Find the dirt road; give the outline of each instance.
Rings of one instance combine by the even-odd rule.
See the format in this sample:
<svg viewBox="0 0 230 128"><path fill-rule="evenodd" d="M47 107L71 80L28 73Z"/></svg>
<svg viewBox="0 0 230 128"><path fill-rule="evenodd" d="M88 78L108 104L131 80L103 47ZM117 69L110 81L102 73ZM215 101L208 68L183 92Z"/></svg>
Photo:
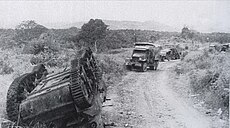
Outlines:
<svg viewBox="0 0 230 128"><path fill-rule="evenodd" d="M177 90L177 80L174 73L172 73L173 68L179 61L171 61L167 62L160 63L159 70L155 71L148 70L147 72L139 72L131 71L127 73L127 74L119 84L114 86L110 88L109 96L108 96L111 100L106 103L104 109L105 117L108 123L115 122L115 127L124 127L147 128L213 128L211 118L210 118L193 107L193 105L186 101L184 97L179 94L178 91L185 91L183 90Z"/></svg>

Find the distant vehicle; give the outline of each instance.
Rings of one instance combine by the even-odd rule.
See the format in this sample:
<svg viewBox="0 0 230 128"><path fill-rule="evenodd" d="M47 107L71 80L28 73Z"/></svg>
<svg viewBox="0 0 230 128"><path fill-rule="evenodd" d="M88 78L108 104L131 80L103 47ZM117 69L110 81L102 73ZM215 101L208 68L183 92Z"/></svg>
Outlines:
<svg viewBox="0 0 230 128"><path fill-rule="evenodd" d="M212 44L210 45L209 46L209 51L212 52L217 50L217 45Z"/></svg>
<svg viewBox="0 0 230 128"><path fill-rule="evenodd" d="M221 52L222 51L222 47L224 47L220 44L210 44L209 47L209 51L212 52ZM224 49L223 48L223 50L224 50Z"/></svg>
<svg viewBox="0 0 230 128"><path fill-rule="evenodd" d="M161 50L160 53L160 61L165 61L167 59L169 62L170 58L170 54L171 50L168 48Z"/></svg>
<svg viewBox="0 0 230 128"><path fill-rule="evenodd" d="M173 60L180 59L180 55L177 49L175 48L171 48L170 51L169 55L171 60Z"/></svg>
<svg viewBox="0 0 230 128"><path fill-rule="evenodd" d="M180 59L180 54L176 48L168 48L164 49L160 51L160 55L161 59L159 60L164 61L166 58L169 62L169 60L173 60Z"/></svg>
<svg viewBox="0 0 230 128"><path fill-rule="evenodd" d="M131 58L127 58L125 61L125 65L128 70L137 69L138 69L143 72L147 71L148 66L151 70L157 70L157 69L159 62L160 59L159 54L159 47L154 47L156 46L151 44L153 43L149 43L143 42L144 43L139 43L136 45L135 43L135 47L131 56Z"/></svg>
<svg viewBox="0 0 230 128"><path fill-rule="evenodd" d="M227 51L229 49L230 45L230 43L225 43L227 44L223 44L221 48L221 51Z"/></svg>

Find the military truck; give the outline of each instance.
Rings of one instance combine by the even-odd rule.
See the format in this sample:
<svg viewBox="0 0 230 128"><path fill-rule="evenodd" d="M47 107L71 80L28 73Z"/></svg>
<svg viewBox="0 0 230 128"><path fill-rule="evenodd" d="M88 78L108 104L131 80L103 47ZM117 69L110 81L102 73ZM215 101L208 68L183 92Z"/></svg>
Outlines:
<svg viewBox="0 0 230 128"><path fill-rule="evenodd" d="M230 44L230 43L225 43L227 44L222 44L221 50L219 51L224 51L225 52L229 50Z"/></svg>
<svg viewBox="0 0 230 128"><path fill-rule="evenodd" d="M167 58L168 62L170 60L170 56L171 50L168 48L161 50L160 53L160 61L165 61Z"/></svg>
<svg viewBox="0 0 230 128"><path fill-rule="evenodd" d="M152 70L157 70L157 69L159 62L159 54L160 48L155 46L155 45L151 43L141 42L142 43L137 43L136 42L135 47L131 56L131 58L126 58L125 63L126 68L129 70L138 69L138 70L143 72L147 71L147 68L150 68Z"/></svg>
<svg viewBox="0 0 230 128"><path fill-rule="evenodd" d="M105 94L106 88L104 83L102 79L102 74L96 62L92 52L90 49L86 49L82 55L78 59L78 57L71 61L71 67L66 69L61 72L57 73L49 74L47 70L43 64L37 65L31 73L27 73L15 79L10 86L8 90L7 97L7 104L6 108L8 117L11 121L17 122L14 125L26 127L53 128L103 128L103 123L101 117L101 112L102 104L105 100Z"/></svg>
<svg viewBox="0 0 230 128"><path fill-rule="evenodd" d="M171 48L170 51L169 56L171 60L181 59L180 58L180 54L176 48Z"/></svg>

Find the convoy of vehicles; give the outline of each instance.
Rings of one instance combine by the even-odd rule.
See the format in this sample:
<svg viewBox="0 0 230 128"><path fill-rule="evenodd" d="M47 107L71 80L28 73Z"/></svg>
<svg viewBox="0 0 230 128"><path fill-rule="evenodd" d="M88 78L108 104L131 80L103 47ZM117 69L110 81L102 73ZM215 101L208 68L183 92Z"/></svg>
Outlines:
<svg viewBox="0 0 230 128"><path fill-rule="evenodd" d="M210 44L209 47L209 51L211 52L215 52L215 51L219 52L223 52L221 51L225 52L229 50L230 44L230 43L227 43L223 44Z"/></svg>
<svg viewBox="0 0 230 128"><path fill-rule="evenodd" d="M130 58L126 58L125 63L126 69L131 70L136 69L143 72L147 71L148 68L152 70L157 70L158 65L160 61L165 61L167 58L168 62L170 60L180 59L180 54L176 48L168 48L165 46L164 50L162 45L146 42L137 42L134 44L134 48L132 54Z"/></svg>

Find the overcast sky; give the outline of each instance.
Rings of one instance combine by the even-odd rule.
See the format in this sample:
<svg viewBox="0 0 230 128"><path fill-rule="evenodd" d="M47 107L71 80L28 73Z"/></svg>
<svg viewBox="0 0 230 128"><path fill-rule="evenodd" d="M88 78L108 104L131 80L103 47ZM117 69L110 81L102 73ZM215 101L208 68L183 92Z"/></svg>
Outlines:
<svg viewBox="0 0 230 128"><path fill-rule="evenodd" d="M5 1L0 1L0 27L14 27L22 21L25 20L34 20L38 23L42 24L62 22L63 23L71 23L79 21L87 21L91 18L98 18L110 20L135 21L156 21L168 25L175 27L182 27L186 25L192 28L202 31L203 27L210 27L214 26L221 31L225 31L230 32L230 1L182 1L184 0L176 1L163 1L18 1L20 2L12 1L9 2Z"/></svg>

